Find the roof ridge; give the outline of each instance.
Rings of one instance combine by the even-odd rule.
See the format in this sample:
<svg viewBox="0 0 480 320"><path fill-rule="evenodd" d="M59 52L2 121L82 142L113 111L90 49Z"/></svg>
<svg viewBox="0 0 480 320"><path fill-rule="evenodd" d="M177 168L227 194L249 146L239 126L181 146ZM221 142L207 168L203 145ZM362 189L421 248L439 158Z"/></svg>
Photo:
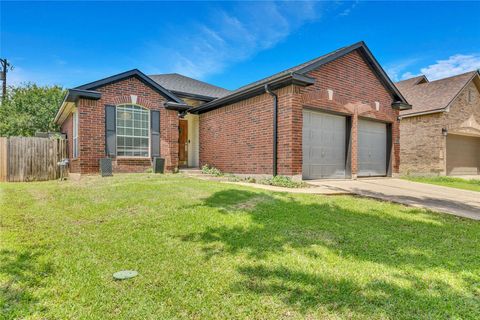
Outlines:
<svg viewBox="0 0 480 320"><path fill-rule="evenodd" d="M462 76L472 73L473 75L473 73L477 73L479 71L475 70L471 70L473 71L470 71L455 75L439 79L435 80L433 80L427 83L432 83L444 80L446 80Z"/></svg>
<svg viewBox="0 0 480 320"><path fill-rule="evenodd" d="M421 74L419 75L405 79L395 82L396 84L408 81L412 81L411 80L424 77L428 79L424 74Z"/></svg>
<svg viewBox="0 0 480 320"><path fill-rule="evenodd" d="M357 44L361 42L356 42L356 43L339 48L322 55L318 56L307 61L302 63L297 64L288 68L284 69L269 76L267 76L251 82L245 85L241 86L234 90L232 91L237 91L249 86L255 83L264 81L264 80L275 77L276 76L285 73L285 74L297 72L296 68L300 68L298 70L302 69L302 66L307 66L312 63L325 57L333 54L344 49Z"/></svg>
<svg viewBox="0 0 480 320"><path fill-rule="evenodd" d="M179 73L173 72L175 73L169 73L151 74L147 76L151 77L160 76L171 75L175 75L192 80L197 81L195 82L200 82L206 85L214 87L228 91L232 91L224 88L214 84L212 84L208 82L191 77Z"/></svg>

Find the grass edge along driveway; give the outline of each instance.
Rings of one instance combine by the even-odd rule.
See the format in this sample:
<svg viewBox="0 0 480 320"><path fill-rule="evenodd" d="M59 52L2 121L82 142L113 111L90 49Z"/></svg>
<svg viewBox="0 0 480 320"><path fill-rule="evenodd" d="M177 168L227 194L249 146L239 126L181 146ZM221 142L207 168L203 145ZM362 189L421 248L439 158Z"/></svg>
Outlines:
<svg viewBox="0 0 480 320"><path fill-rule="evenodd" d="M480 236L480 226L478 222L389 203L347 196L332 197L278 193L214 182L191 179L176 175L157 176L149 174L117 175L113 178L87 177L80 181L0 184L1 231L0 236L0 318L51 319L306 319L373 319L450 318L475 319L480 317ZM140 276L128 281L113 281L111 273L123 269L137 270Z"/></svg>
<svg viewBox="0 0 480 320"><path fill-rule="evenodd" d="M447 187L480 192L480 179L468 179L457 177L440 176L434 177L410 176L406 176L402 178L410 181L423 183L430 184Z"/></svg>

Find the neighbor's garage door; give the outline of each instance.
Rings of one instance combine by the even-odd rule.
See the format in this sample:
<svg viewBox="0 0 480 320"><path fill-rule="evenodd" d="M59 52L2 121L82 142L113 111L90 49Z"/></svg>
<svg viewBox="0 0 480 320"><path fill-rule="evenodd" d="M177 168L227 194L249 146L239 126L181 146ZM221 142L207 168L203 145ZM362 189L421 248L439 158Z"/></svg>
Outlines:
<svg viewBox="0 0 480 320"><path fill-rule="evenodd" d="M480 174L480 138L474 137L455 135L448 134L447 139L447 175L475 175Z"/></svg>
<svg viewBox="0 0 480 320"><path fill-rule="evenodd" d="M303 179L333 178L345 178L346 138L346 118L342 116L334 115L304 109L303 114Z"/></svg>
<svg viewBox="0 0 480 320"><path fill-rule="evenodd" d="M385 176L387 173L387 128L385 123L360 119L358 123L358 176Z"/></svg>

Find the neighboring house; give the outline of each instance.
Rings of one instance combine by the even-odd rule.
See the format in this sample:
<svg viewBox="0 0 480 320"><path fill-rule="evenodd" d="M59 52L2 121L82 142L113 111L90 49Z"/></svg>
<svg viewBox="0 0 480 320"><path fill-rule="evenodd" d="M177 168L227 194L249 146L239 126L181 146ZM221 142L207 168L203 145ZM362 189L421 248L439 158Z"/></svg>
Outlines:
<svg viewBox="0 0 480 320"><path fill-rule="evenodd" d="M396 84L400 91L413 106L411 110L402 111L400 116L401 122L401 174L439 175L475 175L480 174L480 75L477 70L459 75L430 82L424 75L402 81Z"/></svg>
<svg viewBox="0 0 480 320"><path fill-rule="evenodd" d="M363 42L359 42L235 90L230 91L177 74L146 76L137 69L69 90L55 120L67 135L70 144L71 172L96 173L100 157L112 157L115 171L142 171L149 167L153 156L165 157L168 171L183 166L199 167L207 163L225 172L241 174L284 175L307 179L326 178L354 178L358 176L388 176L399 172L399 111L410 107Z"/></svg>

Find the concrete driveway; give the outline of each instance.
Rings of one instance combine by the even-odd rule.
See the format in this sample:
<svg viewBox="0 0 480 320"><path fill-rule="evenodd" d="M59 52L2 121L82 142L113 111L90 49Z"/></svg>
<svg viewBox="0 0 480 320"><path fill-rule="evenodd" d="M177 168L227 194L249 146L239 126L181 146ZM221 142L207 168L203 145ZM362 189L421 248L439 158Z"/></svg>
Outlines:
<svg viewBox="0 0 480 320"><path fill-rule="evenodd" d="M480 220L480 192L471 191L439 186L391 178L379 178L375 179L367 178L369 179L349 180L309 180L308 183L350 192L358 195L380 199L399 203L407 205L425 208L435 211L443 212L463 217Z"/></svg>

